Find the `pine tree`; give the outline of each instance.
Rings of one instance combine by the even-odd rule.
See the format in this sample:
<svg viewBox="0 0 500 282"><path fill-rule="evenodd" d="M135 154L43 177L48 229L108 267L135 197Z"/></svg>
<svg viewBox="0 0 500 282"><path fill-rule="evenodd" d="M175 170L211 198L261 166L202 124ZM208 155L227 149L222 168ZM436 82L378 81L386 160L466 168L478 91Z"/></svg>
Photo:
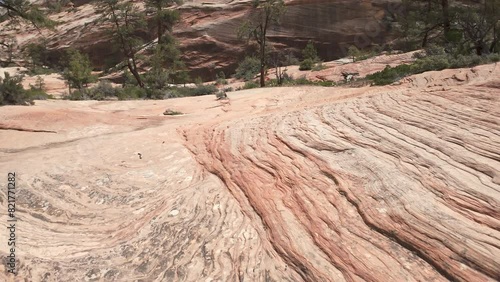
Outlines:
<svg viewBox="0 0 500 282"><path fill-rule="evenodd" d="M31 1L27 0L0 0L0 15L6 14L8 19L15 21L20 19L21 20L27 21L37 28L46 27L50 28L55 26L55 22L49 19L42 10L40 10L39 6Z"/></svg>
<svg viewBox="0 0 500 282"><path fill-rule="evenodd" d="M138 11L132 2L120 2L117 0L99 0L97 7L97 11L103 15L103 19L111 22L113 26L112 35L117 45L121 50L127 61L126 63L129 70L132 74L140 87L145 87L138 69L138 60L137 53L141 50L143 43L141 38L136 35L137 31L146 29L146 24L144 14Z"/></svg>
<svg viewBox="0 0 500 282"><path fill-rule="evenodd" d="M68 60L66 68L63 74L64 79L67 80L69 88L75 88L79 90L83 90L88 84L95 81L96 77L92 73L92 69L90 61L87 55L85 55L76 50L68 50Z"/></svg>
<svg viewBox="0 0 500 282"><path fill-rule="evenodd" d="M238 38L245 38L249 40L254 40L259 46L260 72L260 86L265 88L265 76L267 68L266 59L267 61L267 33L270 27L273 25L279 24L281 17L285 14L286 10L285 4L283 0L268 0L264 1L254 0L253 5L254 10L250 13L250 17L240 28L238 32Z"/></svg>

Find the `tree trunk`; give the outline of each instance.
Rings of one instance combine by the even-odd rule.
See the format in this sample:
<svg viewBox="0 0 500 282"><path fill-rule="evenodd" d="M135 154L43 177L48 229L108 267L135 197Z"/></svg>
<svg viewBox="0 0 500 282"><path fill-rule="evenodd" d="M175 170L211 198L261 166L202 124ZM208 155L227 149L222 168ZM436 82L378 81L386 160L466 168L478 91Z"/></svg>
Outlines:
<svg viewBox="0 0 500 282"><path fill-rule="evenodd" d="M477 42L475 45L476 54L479 56L481 56L483 52L482 51L482 46L483 46L482 42Z"/></svg>
<svg viewBox="0 0 500 282"><path fill-rule="evenodd" d="M490 53L494 53L498 51L497 49L497 45L499 41L497 29L497 25L496 23L493 27L493 39L489 49Z"/></svg>
<svg viewBox="0 0 500 282"><path fill-rule="evenodd" d="M265 87L265 65L261 64L260 75L260 87Z"/></svg>
<svg viewBox="0 0 500 282"><path fill-rule="evenodd" d="M426 31L423 38L421 47L424 48L428 47L427 46L428 41L428 37L429 31Z"/></svg>
<svg viewBox="0 0 500 282"><path fill-rule="evenodd" d="M422 46L420 47L424 48L427 47L428 38L430 30L431 29L426 27L427 30L425 31L424 36L422 40ZM426 10L427 10L426 15L427 20L429 20L429 16L432 9L432 5L431 0L428 0Z"/></svg>
<svg viewBox="0 0 500 282"><path fill-rule="evenodd" d="M132 59L129 59L128 62L128 67L131 73L132 73L138 84L141 88L144 88L144 83L143 83L141 78L137 70L137 68L135 64Z"/></svg>
<svg viewBox="0 0 500 282"><path fill-rule="evenodd" d="M161 44L162 42L162 37L163 33L162 28L162 22L160 18L158 16L157 25L158 25L157 30L158 44Z"/></svg>
<svg viewBox="0 0 500 282"><path fill-rule="evenodd" d="M442 0L441 3L442 9L443 23L445 39L447 42L447 37L449 33L451 26L449 16L449 1L447 0Z"/></svg>
<svg viewBox="0 0 500 282"><path fill-rule="evenodd" d="M261 47L260 45L261 50L260 51L261 55L260 62L261 63L260 70L260 87L265 87L265 73L266 69L265 60L265 34L264 37L262 41L261 42Z"/></svg>

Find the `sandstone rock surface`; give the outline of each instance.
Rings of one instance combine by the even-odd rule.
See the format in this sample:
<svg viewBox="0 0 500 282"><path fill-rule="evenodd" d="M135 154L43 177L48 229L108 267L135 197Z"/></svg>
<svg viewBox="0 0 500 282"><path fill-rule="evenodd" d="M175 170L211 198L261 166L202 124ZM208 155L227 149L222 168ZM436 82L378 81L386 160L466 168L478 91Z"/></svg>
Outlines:
<svg viewBox="0 0 500 282"><path fill-rule="evenodd" d="M221 103L211 96L155 101L97 102L39 101L32 107L0 107L0 175L14 170L18 175L17 214L19 221L17 254L20 260L16 281L406 281L495 281L500 279L500 80L500 68L494 64L474 68L425 73L407 78L401 85L384 87L342 88L307 87L260 89L228 93L230 100ZM1 264L0 281L13 281ZM177 116L163 116L166 107L185 114ZM6 191L2 189L0 195L1 209L6 210ZM0 238L7 238L6 227L1 227ZM6 215L1 213L2 226L6 225ZM0 250L2 258L6 255L5 245Z"/></svg>

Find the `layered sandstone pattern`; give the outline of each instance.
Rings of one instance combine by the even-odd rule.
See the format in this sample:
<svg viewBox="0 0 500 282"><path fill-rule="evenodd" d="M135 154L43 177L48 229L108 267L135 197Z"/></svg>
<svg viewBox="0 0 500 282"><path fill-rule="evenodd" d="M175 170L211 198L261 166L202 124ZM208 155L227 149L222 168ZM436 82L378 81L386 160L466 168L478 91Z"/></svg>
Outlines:
<svg viewBox="0 0 500 282"><path fill-rule="evenodd" d="M38 101L34 107L0 107L0 172L16 171L18 175L18 254L20 261L18 280L37 281L435 281L495 281L500 279L500 151L500 70L496 64L476 68L426 73L408 78L401 85L385 87L339 88L308 87L260 89L229 93L230 100L222 103L209 96L157 101L98 102ZM162 116L166 107L185 113L179 116ZM0 195L1 209L6 209L6 196L4 188ZM4 271L0 271L0 280L12 280ZM5 228L1 228L0 238L6 238ZM3 246L0 250L3 257L7 251ZM2 213L1 223L5 224L6 216Z"/></svg>

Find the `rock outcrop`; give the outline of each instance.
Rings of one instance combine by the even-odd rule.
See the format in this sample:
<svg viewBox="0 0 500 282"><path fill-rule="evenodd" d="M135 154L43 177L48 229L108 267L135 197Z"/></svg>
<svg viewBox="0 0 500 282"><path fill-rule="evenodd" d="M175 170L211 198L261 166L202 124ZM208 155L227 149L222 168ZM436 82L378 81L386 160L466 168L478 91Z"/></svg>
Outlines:
<svg viewBox="0 0 500 282"><path fill-rule="evenodd" d="M397 86L352 88L290 87L259 89L228 93L229 100L222 103L211 96L155 101L37 101L34 107L0 107L0 173L17 172L18 270L16 281L122 281L126 280L171 281L498 281L500 277L500 126L500 68L494 64L474 68L426 73L410 77ZM163 116L166 107L185 114L178 116ZM0 281L13 280L0 264ZM7 194L2 188L0 202L6 210ZM0 238L7 238L6 228L0 228ZM1 222L5 225L7 216L2 212ZM4 258L7 250L3 247L0 252Z"/></svg>
<svg viewBox="0 0 500 282"><path fill-rule="evenodd" d="M397 10L397 1L370 1L288 0L287 11L281 26L272 28L269 33L270 42L282 50L289 50L297 54L310 40L314 42L323 60L327 61L345 56L347 48L352 45L362 48L376 44L382 45L389 41L388 32L390 24L386 15ZM181 13L181 22L174 28L174 32L180 43L184 59L191 72L192 77L200 76L208 80L215 80L215 74L221 70L232 73L247 50L245 42L237 39L237 30L251 11L251 1L218 1L209 2L195 1L187 1L177 8ZM21 46L30 42L37 42L42 34L51 40L52 61L60 60L60 51L69 46L84 50L89 54L95 66L103 68L121 59L109 39L109 26L98 21L99 16L94 11L92 1L76 1L74 9L68 9L51 17L61 23L54 31L45 31L41 34L29 26L9 31L3 26L3 33L15 35ZM148 43L155 38L152 30L141 35Z"/></svg>

